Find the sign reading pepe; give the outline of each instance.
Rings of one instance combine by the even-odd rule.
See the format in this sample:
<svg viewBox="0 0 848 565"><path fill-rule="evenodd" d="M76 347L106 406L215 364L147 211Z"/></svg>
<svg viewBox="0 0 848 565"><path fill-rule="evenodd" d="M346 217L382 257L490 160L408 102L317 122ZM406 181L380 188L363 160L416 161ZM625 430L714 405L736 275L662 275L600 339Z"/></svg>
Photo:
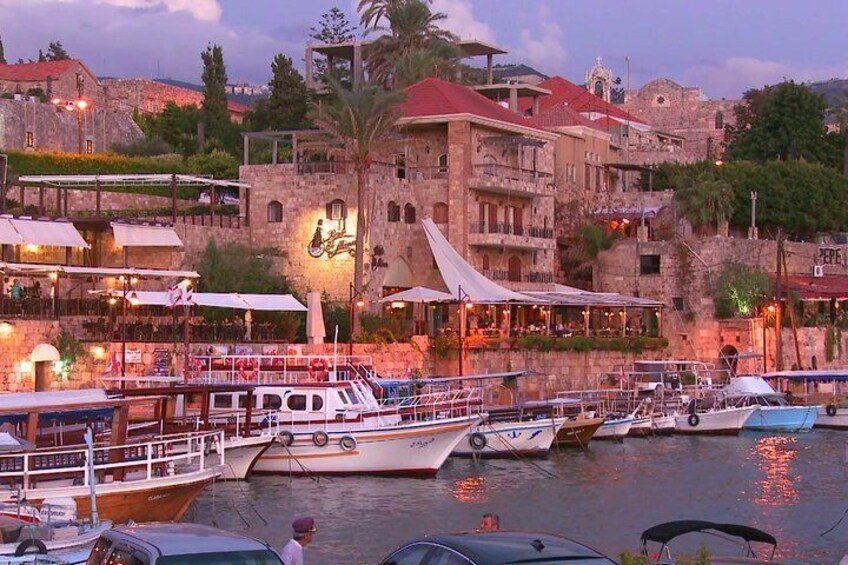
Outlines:
<svg viewBox="0 0 848 565"><path fill-rule="evenodd" d="M313 236L307 248L308 254L314 258L318 258L325 254L328 258L332 258L338 255L346 253L353 256L355 252L355 236L347 234L344 228L338 230L334 229L330 229L325 237L323 234L323 224L324 220L319 219Z"/></svg>
<svg viewBox="0 0 848 565"><path fill-rule="evenodd" d="M824 265L845 266L845 254L842 247L831 246L827 247L824 246L819 248L818 253L818 265Z"/></svg>

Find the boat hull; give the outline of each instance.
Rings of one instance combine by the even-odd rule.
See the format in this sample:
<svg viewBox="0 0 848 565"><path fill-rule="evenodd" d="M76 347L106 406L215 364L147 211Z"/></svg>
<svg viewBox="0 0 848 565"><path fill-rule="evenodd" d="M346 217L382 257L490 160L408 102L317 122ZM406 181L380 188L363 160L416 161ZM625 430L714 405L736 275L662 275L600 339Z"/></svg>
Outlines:
<svg viewBox="0 0 848 565"><path fill-rule="evenodd" d="M578 447L582 448L586 447L598 429L603 423L603 418L579 418L566 421L559 430L556 437L555 444L560 447Z"/></svg>
<svg viewBox="0 0 848 565"><path fill-rule="evenodd" d="M96 488L97 511L100 519L109 520L116 524L124 523L130 521L179 521L207 484L220 475L220 469L210 469L186 475L156 478L149 480L98 484ZM38 488L27 490L26 497L29 503L39 507L45 499L73 498L76 504L76 514L79 519L90 519L91 510L90 489L85 486L71 486L73 487ZM12 503L13 493L0 497L0 502Z"/></svg>
<svg viewBox="0 0 848 565"><path fill-rule="evenodd" d="M92 548L102 533L112 528L112 523L108 521L102 521L95 527L88 527L85 531L67 536L59 534L58 531L66 529L78 531L78 526L72 526L57 529L56 539L42 541L47 551L48 558L54 558L56 563L81 563L85 562ZM17 542L0 544L0 564L13 563L41 563L41 561L36 561L33 554L22 556L15 556L16 551L23 539L19 539ZM42 553L39 558L45 557ZM52 561L43 561L47 563Z"/></svg>
<svg viewBox="0 0 848 565"><path fill-rule="evenodd" d="M327 432L327 443L323 446L317 446L313 440L313 431L293 430L294 443L287 447L279 441L262 455L254 468L255 473L306 475L338 475L367 474L401 476L434 476L447 458L457 445L479 421L479 417L465 417L428 422L416 422L395 426L344 432L332 431ZM345 450L341 444L344 437L354 438L353 448Z"/></svg>
<svg viewBox="0 0 848 565"><path fill-rule="evenodd" d="M592 439L601 440L620 440L627 437L635 419L631 417L612 420L607 420L600 426L592 437Z"/></svg>
<svg viewBox="0 0 848 565"><path fill-rule="evenodd" d="M498 422L482 424L473 428L459 443L451 455L468 457L475 456L490 458L522 456L543 456L548 453L559 429L566 422L566 418L551 419L522 422ZM474 434L481 434L485 439L485 446L476 450L472 444Z"/></svg>
<svg viewBox="0 0 848 565"><path fill-rule="evenodd" d="M835 416L828 416L825 406L820 406L816 408L818 412L816 421L814 427L819 428L843 430L848 430L848 409L837 409Z"/></svg>
<svg viewBox="0 0 848 565"><path fill-rule="evenodd" d="M761 406L748 420L744 425L744 429L760 431L791 432L799 432L810 431L816 422L818 414L818 407L786 406L773 406L765 407Z"/></svg>
<svg viewBox="0 0 848 565"><path fill-rule="evenodd" d="M675 430L675 418L673 415L654 416L636 419L628 432L628 437L645 437L669 435L673 434Z"/></svg>
<svg viewBox="0 0 848 565"><path fill-rule="evenodd" d="M275 436L269 435L230 438L225 441L225 454L222 469L221 480L244 480L249 476L259 459L271 446L274 442ZM210 465L215 466L220 465L218 453L213 450L208 459Z"/></svg>
<svg viewBox="0 0 848 565"><path fill-rule="evenodd" d="M759 409L756 405L751 407L734 408L698 413L697 423L693 426L690 420L690 414L680 414L675 416L675 432L686 434L721 435L738 435L751 415Z"/></svg>

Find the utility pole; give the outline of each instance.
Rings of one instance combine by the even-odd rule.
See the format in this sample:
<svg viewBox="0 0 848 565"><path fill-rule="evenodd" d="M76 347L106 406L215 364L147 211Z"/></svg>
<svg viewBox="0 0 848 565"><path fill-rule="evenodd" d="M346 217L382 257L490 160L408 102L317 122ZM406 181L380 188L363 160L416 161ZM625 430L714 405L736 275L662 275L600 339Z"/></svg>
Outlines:
<svg viewBox="0 0 848 565"><path fill-rule="evenodd" d="M778 230L776 246L777 248L777 259L775 290L776 307L775 316L775 370L779 371L783 370L782 348L782 289L781 283L782 263L783 234L782 230Z"/></svg>
<svg viewBox="0 0 848 565"><path fill-rule="evenodd" d="M756 205L758 197L757 191L750 191L751 207L751 225L749 230L748 239L754 240L758 239L758 234L756 224Z"/></svg>

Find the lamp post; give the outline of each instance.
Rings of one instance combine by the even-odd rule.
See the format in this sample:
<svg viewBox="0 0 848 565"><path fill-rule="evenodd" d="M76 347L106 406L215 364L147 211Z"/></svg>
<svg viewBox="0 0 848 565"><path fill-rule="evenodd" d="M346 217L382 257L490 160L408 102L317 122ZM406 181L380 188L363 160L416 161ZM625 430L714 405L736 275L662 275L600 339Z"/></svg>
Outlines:
<svg viewBox="0 0 848 565"><path fill-rule="evenodd" d="M349 312L350 316L349 337L349 356L353 357L353 334L355 313L354 306L355 305L357 309L361 310L365 305L364 295L362 290L355 287L353 283L349 283Z"/></svg>
<svg viewBox="0 0 848 565"><path fill-rule="evenodd" d="M749 239L758 239L758 236L756 224L756 205L758 197L758 193L755 191L750 191L751 207L751 226L749 232Z"/></svg>
<svg viewBox="0 0 848 565"><path fill-rule="evenodd" d="M83 140L83 114L90 106L90 102L81 98L74 100L65 100L58 98L53 98L52 103L59 107L63 107L66 111L70 112L77 111L77 131L78 151L79 155L84 153Z"/></svg>

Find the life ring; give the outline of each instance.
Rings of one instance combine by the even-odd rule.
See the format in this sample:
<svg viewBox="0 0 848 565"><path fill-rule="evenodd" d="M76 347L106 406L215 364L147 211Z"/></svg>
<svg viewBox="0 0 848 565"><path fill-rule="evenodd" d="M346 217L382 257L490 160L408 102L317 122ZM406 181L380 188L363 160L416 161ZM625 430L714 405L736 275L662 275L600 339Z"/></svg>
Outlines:
<svg viewBox="0 0 848 565"><path fill-rule="evenodd" d="M242 380L253 381L256 377L256 372L252 370L244 369L239 370L239 378Z"/></svg>
<svg viewBox="0 0 848 565"><path fill-rule="evenodd" d="M692 427L696 427L698 426L700 422L700 417L696 414L694 413L689 415L688 420L688 424Z"/></svg>
<svg viewBox="0 0 848 565"><path fill-rule="evenodd" d="M340 439L339 444L343 451L348 452L352 451L356 448L357 444L356 440L351 436L344 436Z"/></svg>
<svg viewBox="0 0 848 565"><path fill-rule="evenodd" d="M469 435L469 443L472 449L479 451L483 449L487 446L487 440L486 436L482 433L478 432L474 432Z"/></svg>
<svg viewBox="0 0 848 565"><path fill-rule="evenodd" d="M282 446L287 447L291 446L295 442L295 437L292 432L288 431L282 431L277 434L277 438L279 442L280 442Z"/></svg>
<svg viewBox="0 0 848 565"><path fill-rule="evenodd" d="M320 381L326 380L328 373L328 364L323 358L315 358L310 361L307 371L309 375L313 380Z"/></svg>
<svg viewBox="0 0 848 565"><path fill-rule="evenodd" d="M33 552L29 551L32 547L37 549L36 554L47 554L47 549L45 545L42 541L35 539L26 539L18 545L15 551L15 556L20 557Z"/></svg>
<svg viewBox="0 0 848 565"><path fill-rule="evenodd" d="M318 447L322 447L326 446L329 440L329 437L327 433L319 430L313 433L312 439L313 443Z"/></svg>
<svg viewBox="0 0 848 565"><path fill-rule="evenodd" d="M837 407L833 404L828 404L826 408L826 414L831 417L833 417L837 415Z"/></svg>

